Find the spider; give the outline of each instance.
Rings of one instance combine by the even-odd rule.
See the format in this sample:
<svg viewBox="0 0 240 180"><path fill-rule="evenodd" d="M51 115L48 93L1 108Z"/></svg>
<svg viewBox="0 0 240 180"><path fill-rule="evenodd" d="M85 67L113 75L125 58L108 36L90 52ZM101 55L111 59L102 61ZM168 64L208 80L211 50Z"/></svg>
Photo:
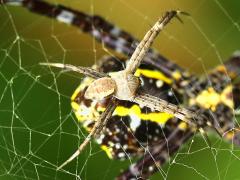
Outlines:
<svg viewBox="0 0 240 180"><path fill-rule="evenodd" d="M117 178L122 179L147 178L157 171L181 146L185 142L198 130L206 136L205 131L208 127L212 127L221 135L239 145L238 132L233 121L233 110L239 106L239 99L238 94L240 86L230 82L235 80L239 74L240 58L238 54L233 55L224 65L220 65L210 72L207 79L194 76L166 59L149 47L156 36L173 17L178 17L179 11L169 11L148 32L140 43L132 36L107 22L99 16L90 16L62 6L55 6L43 1L35 0L3 0L2 4L20 5L34 12L54 18L62 22L74 25L101 41L107 46L127 56L131 56L129 60L124 59L120 62L113 57L104 57L94 68L76 67L71 65L61 64L42 63L42 65L53 66L82 73L88 76L83 81L72 97L72 106L78 118L90 132L88 136L75 153L64 163L57 168L60 169L75 158L87 144L92 136L96 137L98 142L107 153L109 157L123 159L129 156L142 156L147 145L148 151L137 163L133 164ZM134 42L138 45L136 49L130 45ZM122 62L127 68L122 68ZM91 112L86 114L85 109ZM178 106L183 104L185 108Z"/></svg>

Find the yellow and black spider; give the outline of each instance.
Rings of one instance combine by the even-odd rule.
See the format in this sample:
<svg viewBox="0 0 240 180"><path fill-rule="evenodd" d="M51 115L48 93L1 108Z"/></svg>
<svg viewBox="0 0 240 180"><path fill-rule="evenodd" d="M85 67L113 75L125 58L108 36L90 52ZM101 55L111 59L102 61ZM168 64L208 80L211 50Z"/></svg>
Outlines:
<svg viewBox="0 0 240 180"><path fill-rule="evenodd" d="M140 90L170 103L177 105L181 105L199 114L203 114L209 121L224 137L238 145L238 136L233 119L234 109L238 108L239 102L238 92L240 87L238 83L232 83L239 75L240 58L238 54L233 55L224 65L220 65L210 72L207 78L199 78L191 74L180 67L164 58L152 49L150 49L144 58L142 63L134 74L141 79ZM183 121L172 114L164 112L159 112L129 101L119 101L117 106L108 122L103 132L97 139L97 141L110 158L122 159L135 156L139 157L143 156L136 164L132 164L129 168L118 177L118 179L128 179L141 178L146 179L160 168L179 148L185 142L190 139L197 129ZM99 16L90 16L80 12L61 6L52 5L44 1L32 0L6 0L1 3L20 5L29 9L30 11L55 18L59 21L76 26L85 32L89 33L95 38L114 50L127 56L131 56L136 48L131 45L140 43L136 39L129 34L107 22ZM93 80L90 78L85 78L72 96L72 107L79 121L90 131L97 119L112 99L108 97L98 100L90 100L85 98L84 94L87 88ZM121 71L127 65L126 58L118 58L108 56L99 61L94 67L99 73L109 73ZM147 146L149 152L144 154ZM203 128L206 128L208 124L203 124Z"/></svg>

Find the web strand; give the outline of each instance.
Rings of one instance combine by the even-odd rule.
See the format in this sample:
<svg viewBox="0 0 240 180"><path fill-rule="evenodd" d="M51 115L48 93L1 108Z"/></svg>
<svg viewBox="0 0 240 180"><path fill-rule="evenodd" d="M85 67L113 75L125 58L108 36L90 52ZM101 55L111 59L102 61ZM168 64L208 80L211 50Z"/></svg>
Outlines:
<svg viewBox="0 0 240 180"><path fill-rule="evenodd" d="M84 136L79 129L78 124L70 109L69 97L76 85L74 81L79 82L79 77L53 73L51 69L43 70L38 64L38 60L47 62L54 60L63 63L68 61L68 55L72 56L71 52L82 51L79 47L69 47L69 43L65 41L66 37L79 36L86 32L101 42L103 46L85 49L89 54L98 53L99 47L108 55L112 54L106 47L127 56L131 55L136 47L132 45L139 42L133 36L117 27L119 20L114 18L116 7L124 7L124 13L129 12L135 21L141 20L135 29L128 29L137 35L142 33L141 27L152 23L161 9L157 9L157 15L152 16L140 6L141 2L131 3L125 0L113 1L111 6L106 6L103 13L96 7L98 3L90 2L90 6L106 18L93 15L95 10L89 15L78 11L84 6L77 1L67 5L72 6L78 10L74 10L63 5L51 4L41 0L0 0L1 7L1 24L0 30L1 48L0 72L1 88L0 103L1 107L0 111L2 119L0 126L2 136L0 145L1 149L1 177L8 177L28 179L49 179L58 178L93 179L100 175L106 179L115 177L123 167L116 168L117 160L106 161L106 167L93 168L92 163L100 163L98 155L104 156L103 152L91 146L86 159L78 162L74 169L57 171L56 167L63 155L59 152L70 150L66 145L71 142L75 143ZM239 21L234 9L229 8L232 2L221 3L219 0L198 2L190 8L191 16L182 29L176 29L175 33L163 31L163 40L158 50L173 61L167 59L151 48L144 58L143 63L150 64L174 82L174 70L183 74L186 70L203 72L203 81L199 81L199 85L192 83L187 86L193 98L200 94L203 82L208 81L209 86L214 86L215 80L208 70L216 64L222 65L229 68L225 76L221 73L222 79L228 78L227 85L233 85L233 94L232 98L237 104L239 100L239 83L235 80L239 78L239 64L226 64L222 61L238 48L239 37ZM181 132L182 128L176 119L165 124L159 121L162 131L158 137L162 138L155 148L148 140L145 145L135 134L131 135L140 145L140 149L144 154L141 162L135 164L125 147L115 144L125 154L130 166L125 172L124 177L132 170L138 169L138 179L151 175L144 172L156 166L157 178L184 178L192 176L205 179L230 179L234 176L238 177L239 173L233 170L240 166L239 150L234 145L240 145L238 115L221 106L214 116L219 129L223 130L224 138L231 143L227 144L222 139L211 136L212 147L210 154L208 145L202 141L205 137L198 136L196 132L190 132L184 136L176 136L176 132ZM43 50L49 47L45 42L50 44L52 40L53 35L55 41L61 42L64 56L58 57L62 52L58 50L53 52ZM47 18L41 18L42 14L63 23L77 27L67 31L65 25L57 25ZM182 1L172 0L169 5L173 7L189 9L189 5L185 6ZM152 121L142 121L147 124L143 137L150 135ZM39 31L45 27L48 23L54 31L49 35ZM57 66L65 71L75 71L77 67L66 67L62 64ZM97 72L89 75L96 79L104 76ZM156 3L147 3L147 8L153 10ZM211 16L203 10L210 7L213 9ZM219 92L224 83L218 83L215 90ZM208 157L208 161L202 167L203 157ZM165 90L158 93L161 97L167 94ZM65 26L64 34L57 30ZM12 8L6 5L12 5L23 6ZM44 34L44 38L36 36L36 34ZM153 99L149 98L140 100L145 102ZM149 110L140 112L146 116ZM76 127L77 131L65 127ZM177 105L181 100L176 96ZM67 76L67 84L62 84ZM114 24L108 23L106 19L111 20ZM77 31L81 28L81 33L72 33ZM27 24L32 17L33 23ZM126 28L130 24L125 24L120 21ZM23 19L19 15L19 11L23 14ZM177 81L185 83L187 79ZM150 85L155 86L155 79ZM65 90L61 86L69 86ZM171 124L179 124L176 128ZM186 64L184 69L179 66ZM25 12L24 8L32 12ZM121 59L117 55L114 59ZM37 52L34 57L31 53ZM25 13L30 16L25 18ZM84 69L84 74L89 72ZM182 176L181 169L185 172ZM81 59L78 53L77 59ZM198 77L191 74L190 77ZM179 107L185 107L184 103ZM102 126L106 126L106 120ZM83 63L78 61L74 64ZM175 107L171 111L175 112ZM166 166L162 168L164 162ZM41 9L42 4L45 8ZM78 4L81 8L77 9ZM180 112L184 109L178 109ZM36 17L33 13L37 13Z"/></svg>

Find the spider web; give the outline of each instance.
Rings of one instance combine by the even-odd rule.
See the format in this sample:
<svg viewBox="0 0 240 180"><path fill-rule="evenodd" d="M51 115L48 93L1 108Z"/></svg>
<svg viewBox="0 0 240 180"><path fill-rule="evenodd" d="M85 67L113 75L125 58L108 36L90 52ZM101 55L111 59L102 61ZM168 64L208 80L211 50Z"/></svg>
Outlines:
<svg viewBox="0 0 240 180"><path fill-rule="evenodd" d="M0 7L0 131L1 135L0 146L0 179L112 179L118 175L121 169L125 169L135 160L129 159L125 161L109 160L104 152L92 141L86 150L79 156L77 161L72 162L61 171L55 169L73 153L86 136L86 132L77 121L70 107L70 96L81 81L83 77L79 75L39 66L38 62L55 62L66 63L75 65L90 66L104 55L115 53L75 28L29 12L20 7L5 7ZM154 47L165 56L191 72L207 75L207 71L217 65L222 63L235 51L239 49L240 35L240 29L239 2L218 0L192 2L181 0L173 0L166 2L156 0L149 2L141 0L137 1L115 0L110 2L106 1L96 2L62 1L53 1L90 14L98 14L134 35L140 39L149 28L162 13L170 9L180 9L190 13L191 17L184 19L184 25L174 21L160 36L154 43ZM214 134L209 134L213 146L211 150L204 140L201 135L194 135L192 139L181 148L171 160L162 167L161 171L150 178L153 179L238 179L240 175L239 149L219 138Z"/></svg>

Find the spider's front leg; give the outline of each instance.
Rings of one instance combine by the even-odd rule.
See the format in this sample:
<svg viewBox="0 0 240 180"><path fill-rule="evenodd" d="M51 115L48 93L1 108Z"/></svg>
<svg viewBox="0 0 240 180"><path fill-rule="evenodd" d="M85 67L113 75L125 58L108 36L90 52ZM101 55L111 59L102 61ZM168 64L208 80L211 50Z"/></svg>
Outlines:
<svg viewBox="0 0 240 180"><path fill-rule="evenodd" d="M168 11L170 12L166 12L163 17L158 20L154 25L145 35L143 39L138 45L131 57L127 66L125 70L129 73L134 74L136 70L140 65L140 64L143 60L144 56L146 55L150 48L154 40L163 29L171 20L172 18L177 17L179 16L177 15L184 13L180 11Z"/></svg>
<svg viewBox="0 0 240 180"><path fill-rule="evenodd" d="M87 67L78 66L74 66L70 64L54 63L49 63L41 62L43 63L39 63L39 65L53 67L59 68L64 70L69 71L76 72L80 74L84 74L84 75L92 78L95 79L106 77L108 76L107 74L103 73L101 73L97 71L94 69Z"/></svg>

